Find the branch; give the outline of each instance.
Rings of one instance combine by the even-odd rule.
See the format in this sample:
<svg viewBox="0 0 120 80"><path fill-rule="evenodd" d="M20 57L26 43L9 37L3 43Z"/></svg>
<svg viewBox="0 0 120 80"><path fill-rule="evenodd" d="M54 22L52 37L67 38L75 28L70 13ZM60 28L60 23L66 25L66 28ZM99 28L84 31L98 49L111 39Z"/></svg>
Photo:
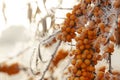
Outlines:
<svg viewBox="0 0 120 80"><path fill-rule="evenodd" d="M109 63L109 72L111 73L112 66L111 63L111 53L109 53L109 59L108 57Z"/></svg>
<svg viewBox="0 0 120 80"><path fill-rule="evenodd" d="M60 40L56 48L56 49L52 55L52 57L49 62L47 66L47 67L43 73L42 77L38 80L43 80L44 77L50 66L51 62L52 62L57 51L61 43L61 42Z"/></svg>
<svg viewBox="0 0 120 80"><path fill-rule="evenodd" d="M44 63L48 61L43 61L41 54L40 50L41 52L40 48L40 44L39 43L38 50L38 56L40 60Z"/></svg>
<svg viewBox="0 0 120 80"><path fill-rule="evenodd" d="M64 8L60 7L56 9L68 10L72 10L74 8Z"/></svg>
<svg viewBox="0 0 120 80"><path fill-rule="evenodd" d="M50 39L50 38L55 36L56 35L60 32L62 31L59 30L57 31L51 35L49 36L45 39L41 41L40 40L40 44L44 43L42 44L46 43L46 41Z"/></svg>

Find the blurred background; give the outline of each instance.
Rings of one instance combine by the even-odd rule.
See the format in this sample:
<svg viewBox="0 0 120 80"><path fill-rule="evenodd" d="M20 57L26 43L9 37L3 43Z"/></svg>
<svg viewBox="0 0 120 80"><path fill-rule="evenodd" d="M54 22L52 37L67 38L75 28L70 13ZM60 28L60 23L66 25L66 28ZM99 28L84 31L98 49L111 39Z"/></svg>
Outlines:
<svg viewBox="0 0 120 80"><path fill-rule="evenodd" d="M35 47L36 49L38 46L38 44L42 37L43 37L46 35L50 35L55 28L56 30L59 26L64 20L66 13L71 11L73 6L76 4L77 4L78 0L72 0L69 2L69 0L0 0L0 69L0 80L36 80L36 79L32 73L31 74L30 67L31 57L35 51ZM19 67L22 69L20 71L14 70ZM52 50L47 50L50 51ZM47 51L46 54L48 53ZM33 66L35 65L34 63Z"/></svg>
<svg viewBox="0 0 120 80"><path fill-rule="evenodd" d="M39 41L41 41L43 37L51 35L54 31L54 30L59 28L63 22L65 18L66 13L71 11L74 5L78 3L81 0L0 0L0 69L0 80L38 80L37 77L32 74L30 65L31 61L31 57L34 63L34 59L36 55L32 53L36 53L36 49L38 46ZM119 70L120 68L120 63L117 62L120 60L119 49L117 49L116 52L116 54L112 56L113 59L112 64L115 68ZM53 45L53 48L48 49L42 48L42 53L44 50L44 56L46 56L46 53L48 58L55 49ZM19 67L20 69L20 71L16 69ZM32 64L34 69L34 65L36 65L37 64ZM6 69L10 70L12 70L7 72ZM39 67L41 69L45 67ZM35 74L39 74L41 73L37 73ZM58 80L63 80L61 79L60 79Z"/></svg>

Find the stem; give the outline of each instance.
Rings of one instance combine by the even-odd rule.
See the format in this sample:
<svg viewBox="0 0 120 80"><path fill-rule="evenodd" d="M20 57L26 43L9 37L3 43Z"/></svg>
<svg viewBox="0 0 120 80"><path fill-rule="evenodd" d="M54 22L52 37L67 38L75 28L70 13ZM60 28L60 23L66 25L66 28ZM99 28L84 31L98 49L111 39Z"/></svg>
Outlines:
<svg viewBox="0 0 120 80"><path fill-rule="evenodd" d="M109 59L108 57L109 63L109 72L111 73L112 66L111 63L111 53L109 53Z"/></svg>
<svg viewBox="0 0 120 80"><path fill-rule="evenodd" d="M56 49L52 55L52 57L49 62L47 66L47 67L43 73L42 77L38 80L43 80L44 77L50 66L51 62L52 62L57 51L61 43L61 41L60 41L57 46Z"/></svg>

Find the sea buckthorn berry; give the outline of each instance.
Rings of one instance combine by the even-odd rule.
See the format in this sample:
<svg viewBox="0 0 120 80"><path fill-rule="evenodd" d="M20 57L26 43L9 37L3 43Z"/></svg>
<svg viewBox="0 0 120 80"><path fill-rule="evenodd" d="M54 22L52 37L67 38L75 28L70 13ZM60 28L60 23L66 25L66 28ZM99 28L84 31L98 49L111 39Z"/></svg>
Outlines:
<svg viewBox="0 0 120 80"><path fill-rule="evenodd" d="M82 76L86 77L87 76L87 72L83 71L85 72L82 72Z"/></svg>
<svg viewBox="0 0 120 80"><path fill-rule="evenodd" d="M70 32L71 30L70 26L69 28L68 26L66 29L66 32Z"/></svg>
<svg viewBox="0 0 120 80"><path fill-rule="evenodd" d="M79 49L76 49L74 53L76 54L74 55L78 55L82 53L81 52Z"/></svg>
<svg viewBox="0 0 120 80"><path fill-rule="evenodd" d="M74 78L75 77L72 76L68 77L68 80L74 80Z"/></svg>
<svg viewBox="0 0 120 80"><path fill-rule="evenodd" d="M76 74L76 76L80 77L82 73L81 70L78 70Z"/></svg>
<svg viewBox="0 0 120 80"><path fill-rule="evenodd" d="M71 42L72 37L70 36L72 35L67 35L66 37L66 41Z"/></svg>
<svg viewBox="0 0 120 80"><path fill-rule="evenodd" d="M87 54L86 56L86 54L83 54L81 55L83 59L86 59Z"/></svg>
<svg viewBox="0 0 120 80"><path fill-rule="evenodd" d="M80 9L78 11L77 9L75 13L77 14L75 15L79 15L78 16L82 14L80 13L82 13Z"/></svg>
<svg viewBox="0 0 120 80"><path fill-rule="evenodd" d="M72 19L69 24L71 27L75 25L75 23Z"/></svg>
<svg viewBox="0 0 120 80"><path fill-rule="evenodd" d="M92 47L88 44L86 44L85 47L87 49L91 48Z"/></svg>
<svg viewBox="0 0 120 80"><path fill-rule="evenodd" d="M99 26L102 33L103 32L105 31L105 24L102 22L98 24L98 28Z"/></svg>
<svg viewBox="0 0 120 80"><path fill-rule="evenodd" d="M89 4L91 1L92 0L85 0L85 3Z"/></svg>
<svg viewBox="0 0 120 80"><path fill-rule="evenodd" d="M75 32L75 28L71 28L71 32L74 33Z"/></svg>
<svg viewBox="0 0 120 80"><path fill-rule="evenodd" d="M64 24L68 25L70 23L70 19L66 18L68 19L65 19L65 23Z"/></svg>
<svg viewBox="0 0 120 80"><path fill-rule="evenodd" d="M93 66L90 66L89 65L88 70L92 72L96 70L95 69Z"/></svg>
<svg viewBox="0 0 120 80"><path fill-rule="evenodd" d="M85 80L85 78L86 77L82 76L81 75L80 80Z"/></svg>
<svg viewBox="0 0 120 80"><path fill-rule="evenodd" d="M74 80L79 80L79 77L75 77Z"/></svg>
<svg viewBox="0 0 120 80"><path fill-rule="evenodd" d="M76 34L71 32L70 34L72 38L75 38L76 36Z"/></svg>
<svg viewBox="0 0 120 80"><path fill-rule="evenodd" d="M90 65L91 61L89 59L85 59L84 62L86 65Z"/></svg>
<svg viewBox="0 0 120 80"><path fill-rule="evenodd" d="M79 44L80 46L83 45L83 42L84 41L80 40L76 43Z"/></svg>
<svg viewBox="0 0 120 80"><path fill-rule="evenodd" d="M116 42L115 38L112 34L112 36L109 37L111 38L109 38L112 42Z"/></svg>
<svg viewBox="0 0 120 80"><path fill-rule="evenodd" d="M84 50L85 48L84 44L83 46L82 44L79 48L80 50Z"/></svg>
<svg viewBox="0 0 120 80"><path fill-rule="evenodd" d="M71 14L72 13L67 13L66 16L68 18L70 18Z"/></svg>
<svg viewBox="0 0 120 80"><path fill-rule="evenodd" d="M90 43L89 42L89 40L88 39L84 39L83 43L86 44Z"/></svg>
<svg viewBox="0 0 120 80"><path fill-rule="evenodd" d="M73 13L70 17L71 20L75 20L76 18L74 14Z"/></svg>
<svg viewBox="0 0 120 80"><path fill-rule="evenodd" d="M77 62L80 66L81 65L83 61L81 60L83 59L77 59L76 64Z"/></svg>
<svg viewBox="0 0 120 80"><path fill-rule="evenodd" d="M89 54L89 50L87 49L86 48L83 52L83 53L88 55Z"/></svg>
<svg viewBox="0 0 120 80"><path fill-rule="evenodd" d="M76 64L76 59L72 59L71 64L74 65Z"/></svg>
<svg viewBox="0 0 120 80"><path fill-rule="evenodd" d="M86 68L87 67L85 63L82 63L81 66L81 68Z"/></svg>
<svg viewBox="0 0 120 80"><path fill-rule="evenodd" d="M81 54L77 55L76 54L76 59L81 59L82 58Z"/></svg>
<svg viewBox="0 0 120 80"><path fill-rule="evenodd" d="M89 53L87 56L88 59L91 59L92 57L91 53L90 55Z"/></svg>
<svg viewBox="0 0 120 80"><path fill-rule="evenodd" d="M93 36L94 35L93 31L90 31L89 29L88 34L88 35Z"/></svg>
<svg viewBox="0 0 120 80"><path fill-rule="evenodd" d="M62 32L63 36L67 36L69 34L65 31Z"/></svg>
<svg viewBox="0 0 120 80"><path fill-rule="evenodd" d="M72 71L75 75L77 72L77 67L73 66L72 69Z"/></svg>

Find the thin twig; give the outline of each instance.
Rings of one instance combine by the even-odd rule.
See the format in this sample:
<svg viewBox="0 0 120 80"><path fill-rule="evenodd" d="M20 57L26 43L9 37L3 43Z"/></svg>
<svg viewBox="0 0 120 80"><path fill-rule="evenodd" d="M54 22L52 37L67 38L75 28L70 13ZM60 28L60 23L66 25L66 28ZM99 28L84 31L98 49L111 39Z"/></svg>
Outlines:
<svg viewBox="0 0 120 80"><path fill-rule="evenodd" d="M111 73L112 66L111 63L111 53L109 53L109 59L108 57L109 63L109 72Z"/></svg>
<svg viewBox="0 0 120 80"><path fill-rule="evenodd" d="M60 40L56 48L56 49L52 55L52 56L49 62L47 67L43 73L42 77L38 80L43 80L44 77L50 66L51 62L52 62L57 51L61 43L61 42Z"/></svg>
<svg viewBox="0 0 120 80"><path fill-rule="evenodd" d="M38 56L40 60L44 63L48 61L43 61L41 54L40 45L39 43L38 50Z"/></svg>
<svg viewBox="0 0 120 80"><path fill-rule="evenodd" d="M68 10L72 10L74 8L64 8L60 7L56 9Z"/></svg>
<svg viewBox="0 0 120 80"><path fill-rule="evenodd" d="M44 43L42 44L46 43L46 41L50 39L52 37L56 37L54 36L61 32L59 29L58 31L57 31L51 35L49 36L45 39L41 41L40 40L40 44Z"/></svg>
<svg viewBox="0 0 120 80"><path fill-rule="evenodd" d="M35 74L32 68L32 62L35 51L35 48L34 50L30 60L30 70L34 76L36 73ZM36 55L36 57L37 57L37 56ZM37 66L37 65L36 64L36 66Z"/></svg>

